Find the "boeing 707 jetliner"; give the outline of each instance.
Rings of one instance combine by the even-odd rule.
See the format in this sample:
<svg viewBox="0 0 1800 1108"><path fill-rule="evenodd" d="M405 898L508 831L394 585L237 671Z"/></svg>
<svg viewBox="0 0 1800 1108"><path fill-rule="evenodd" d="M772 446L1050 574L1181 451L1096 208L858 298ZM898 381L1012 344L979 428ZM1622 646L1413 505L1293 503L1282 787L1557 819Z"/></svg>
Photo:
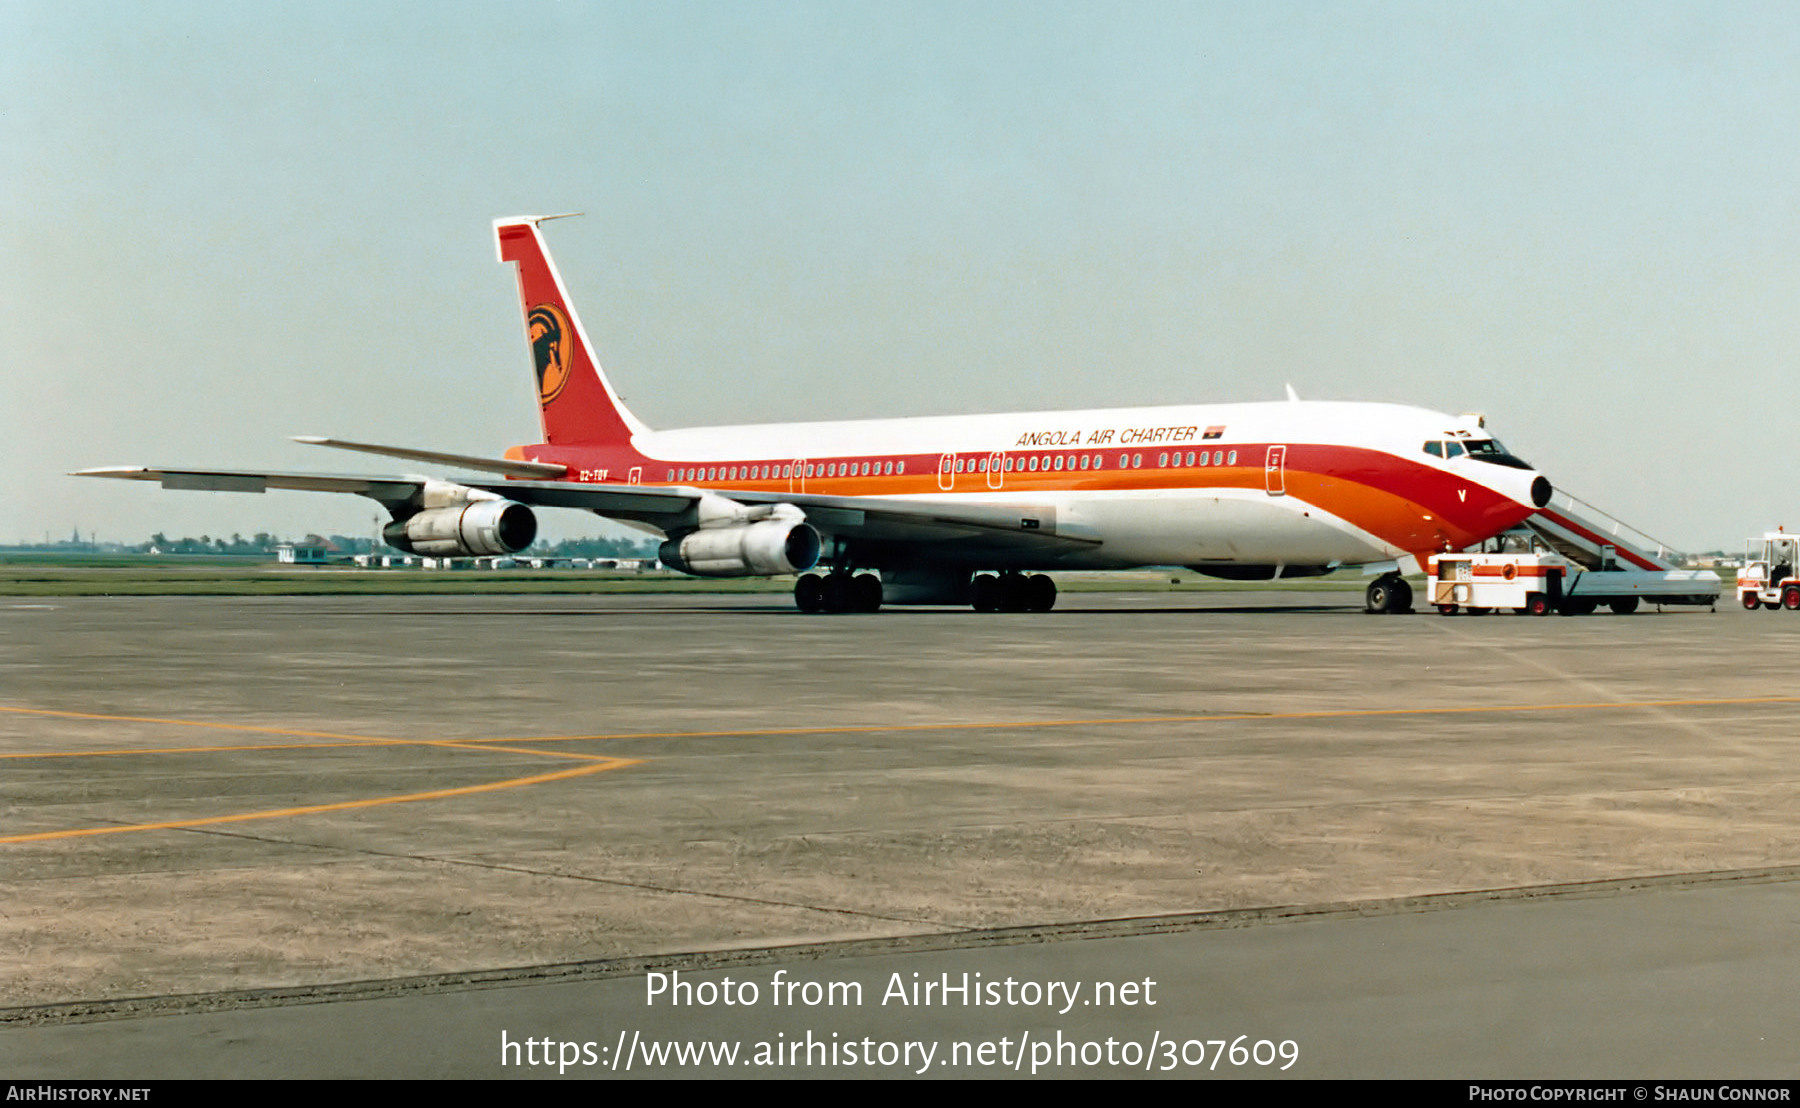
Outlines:
<svg viewBox="0 0 1800 1108"><path fill-rule="evenodd" d="M652 431L627 410L602 370L541 237L542 215L496 220L499 259L516 265L527 339L535 367L544 441L488 458L320 438L299 441L474 471L484 477L365 476L134 467L85 470L80 475L159 481L164 488L259 492L272 488L354 493L379 501L392 515L383 537L400 551L439 556L505 555L527 548L537 534L534 506L581 509L660 532L662 562L688 574L717 577L798 574L795 601L806 612L874 611L884 603L967 603L982 611L1048 610L1056 598L1047 570L1177 565L1231 580L1310 576L1359 565L1376 574L1366 596L1371 611L1407 611L1412 596L1400 570L1432 553L1465 548L1515 526L1549 501L1550 483L1485 432L1482 419L1389 404L1299 401L1255 403L761 425Z"/></svg>

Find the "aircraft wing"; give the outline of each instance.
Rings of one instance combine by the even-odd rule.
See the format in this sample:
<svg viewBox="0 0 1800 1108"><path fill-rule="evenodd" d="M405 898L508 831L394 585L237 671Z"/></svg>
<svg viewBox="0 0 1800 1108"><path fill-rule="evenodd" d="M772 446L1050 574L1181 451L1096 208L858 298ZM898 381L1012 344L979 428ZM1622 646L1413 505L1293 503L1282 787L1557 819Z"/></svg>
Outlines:
<svg viewBox="0 0 1800 1108"><path fill-rule="evenodd" d="M498 459L343 440L320 436L294 436L293 441L300 443L459 467L500 474L507 477L536 479L561 477L567 473L567 465L537 462L520 459Z"/></svg>
<svg viewBox="0 0 1800 1108"><path fill-rule="evenodd" d="M722 491L686 486L645 486L483 478L455 478L454 483L535 507L558 507L590 511L605 517L647 524L670 534L692 527L696 506L703 496L714 495L745 504L793 504L824 534L840 539L894 546L923 544L972 555L1024 548L1041 553L1058 548L1069 550L1100 545L1099 535L1069 519L1059 519L1055 505L1004 505L743 490ZM415 476L374 476L210 469L180 469L149 467L112 467L78 471L73 475L157 482L169 489L261 493L271 489L348 493L366 496L403 515L419 507L428 478Z"/></svg>
<svg viewBox="0 0 1800 1108"><path fill-rule="evenodd" d="M71 475L160 482L165 489L262 493L270 488L309 491L353 493L369 497L391 507L409 505L427 482L425 478L337 475L208 469L202 470L183 470L147 467L109 467L78 471Z"/></svg>
<svg viewBox="0 0 1800 1108"><path fill-rule="evenodd" d="M705 490L690 486L638 486L545 481L477 480L461 482L528 505L585 509L607 517L646 523L668 532L681 530L702 495L714 495L745 504L793 504L821 533L841 539L886 544L953 544L986 549L1022 546L1041 552L1045 547L1088 548L1100 544L1100 536L1068 519L1060 520L1053 504L1032 506L950 503L937 501L740 490Z"/></svg>

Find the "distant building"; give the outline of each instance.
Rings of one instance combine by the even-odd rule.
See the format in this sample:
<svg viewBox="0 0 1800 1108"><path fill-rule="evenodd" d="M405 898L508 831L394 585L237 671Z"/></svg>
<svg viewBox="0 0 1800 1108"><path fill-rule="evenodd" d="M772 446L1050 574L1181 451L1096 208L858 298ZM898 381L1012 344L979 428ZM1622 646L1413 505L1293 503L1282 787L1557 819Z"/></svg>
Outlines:
<svg viewBox="0 0 1800 1108"><path fill-rule="evenodd" d="M282 544L277 547L278 561L283 564L318 565L327 563L328 549L324 544Z"/></svg>

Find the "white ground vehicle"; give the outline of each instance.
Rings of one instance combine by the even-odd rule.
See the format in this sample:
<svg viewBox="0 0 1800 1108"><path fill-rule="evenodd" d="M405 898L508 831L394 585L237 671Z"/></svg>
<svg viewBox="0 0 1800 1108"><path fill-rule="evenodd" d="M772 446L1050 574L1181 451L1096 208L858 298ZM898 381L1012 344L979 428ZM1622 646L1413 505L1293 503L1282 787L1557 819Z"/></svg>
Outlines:
<svg viewBox="0 0 1800 1108"><path fill-rule="evenodd" d="M1531 614L1544 615L1556 610L1563 598L1563 580L1571 564L1559 555L1541 552L1523 553L1493 553L1438 554L1429 559L1427 592L1430 602L1445 616L1464 609L1471 614L1484 614L1500 607Z"/></svg>
<svg viewBox="0 0 1800 1108"><path fill-rule="evenodd" d="M1714 605L1721 589L1718 577L1709 571L1679 570L1585 570L1559 555L1531 544L1522 549L1442 554L1429 558L1427 596L1441 614L1483 614L1501 608L1543 616L1553 611L1568 615L1590 614L1603 605L1617 614L1631 614L1644 602L1662 605ZM1800 607L1800 589L1796 589L1795 607Z"/></svg>
<svg viewBox="0 0 1800 1108"><path fill-rule="evenodd" d="M1760 539L1747 540L1744 564L1738 573L1736 585L1742 604L1746 609L1754 610L1760 606L1770 609L1784 607L1790 610L1800 610L1800 579L1795 579L1796 566L1800 564L1800 536L1779 531L1764 534Z"/></svg>

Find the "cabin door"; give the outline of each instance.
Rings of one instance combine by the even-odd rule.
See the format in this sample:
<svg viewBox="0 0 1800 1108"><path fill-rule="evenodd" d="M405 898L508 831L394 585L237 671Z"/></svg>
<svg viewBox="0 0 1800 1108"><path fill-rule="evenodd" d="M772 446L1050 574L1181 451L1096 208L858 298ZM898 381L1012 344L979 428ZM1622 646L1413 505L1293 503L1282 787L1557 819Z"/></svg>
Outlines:
<svg viewBox="0 0 1800 1108"><path fill-rule="evenodd" d="M1285 445L1275 445L1268 448L1265 470L1265 486L1267 494L1271 496L1285 495Z"/></svg>

